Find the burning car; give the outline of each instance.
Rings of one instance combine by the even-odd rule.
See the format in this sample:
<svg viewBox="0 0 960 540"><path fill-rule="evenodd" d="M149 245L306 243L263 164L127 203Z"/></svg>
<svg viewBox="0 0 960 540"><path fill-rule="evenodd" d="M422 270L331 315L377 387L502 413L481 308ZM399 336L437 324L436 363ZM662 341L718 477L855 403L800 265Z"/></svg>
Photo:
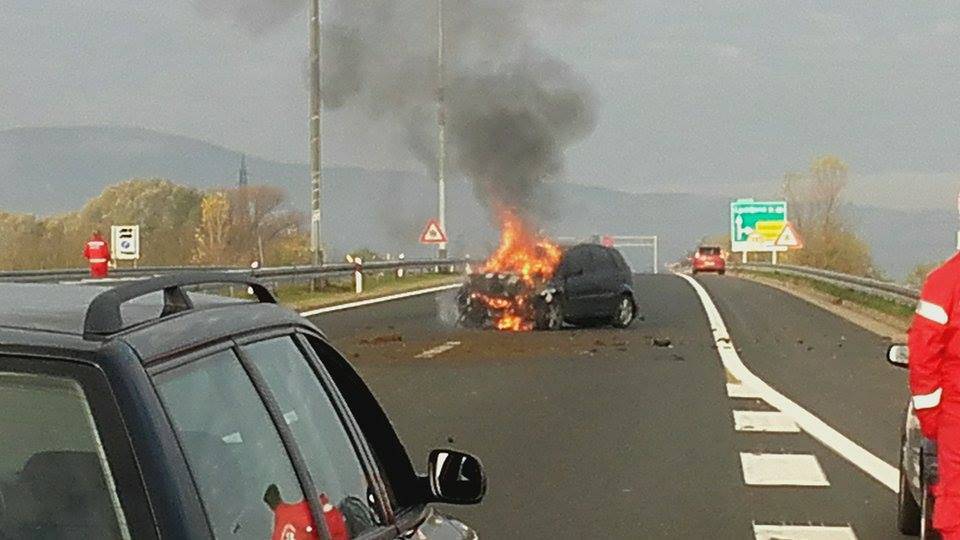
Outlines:
<svg viewBox="0 0 960 540"><path fill-rule="evenodd" d="M476 273L470 274L458 293L459 322L462 326L515 331L560 329L564 323L579 324L608 323L618 327L628 327L639 312L632 286L632 272L617 249L596 244L579 244L565 250L541 236L528 234L520 220L506 219L502 230L500 247Z"/></svg>

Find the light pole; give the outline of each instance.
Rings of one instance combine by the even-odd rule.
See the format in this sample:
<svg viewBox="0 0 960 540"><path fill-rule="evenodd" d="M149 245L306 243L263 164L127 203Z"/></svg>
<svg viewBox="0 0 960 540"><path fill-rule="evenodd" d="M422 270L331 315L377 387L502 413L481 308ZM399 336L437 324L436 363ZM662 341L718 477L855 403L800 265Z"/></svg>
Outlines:
<svg viewBox="0 0 960 540"><path fill-rule="evenodd" d="M321 151L322 129L322 89L321 80L322 21L321 0L311 0L310 17L310 117L309 121L310 129L310 163L311 185L311 247L314 265L322 265L324 257L323 250L321 220L322 213L321 200L322 178L322 155Z"/></svg>
<svg viewBox="0 0 960 540"><path fill-rule="evenodd" d="M445 215L445 126L446 122L444 96L444 29L443 0L437 0L438 30L438 47L437 51L438 85L437 93L438 110L437 114L438 128L438 161L437 165L438 183L438 219L441 229L447 234ZM438 258L444 260L447 256L447 243L438 244Z"/></svg>
<svg viewBox="0 0 960 540"><path fill-rule="evenodd" d="M956 248L959 252L960 250L960 226L958 226L957 239L957 244ZM958 194L957 203L958 212L958 216L960 216L960 194Z"/></svg>

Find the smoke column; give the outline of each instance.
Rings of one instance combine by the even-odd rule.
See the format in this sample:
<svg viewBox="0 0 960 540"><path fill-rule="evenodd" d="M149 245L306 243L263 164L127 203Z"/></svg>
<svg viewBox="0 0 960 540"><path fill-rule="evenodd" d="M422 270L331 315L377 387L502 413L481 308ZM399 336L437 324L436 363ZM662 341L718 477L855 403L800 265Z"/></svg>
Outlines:
<svg viewBox="0 0 960 540"><path fill-rule="evenodd" d="M529 30L538 17L575 17L597 1L547 0L445 0L445 83L448 165L453 180L458 176L470 178L479 199L492 209L509 208L533 222L549 213L549 182L563 177L565 149L590 133L596 121L592 94L584 81L565 64L534 47ZM365 109L372 121L395 122L403 128L409 149L433 173L436 168L436 46L436 1L345 0L325 3L324 24L324 103L329 110L349 106ZM266 3L253 0L206 0L199 2L202 13L225 13L256 32L304 8L303 0L275 0ZM274 10L272 16L261 13L271 5Z"/></svg>

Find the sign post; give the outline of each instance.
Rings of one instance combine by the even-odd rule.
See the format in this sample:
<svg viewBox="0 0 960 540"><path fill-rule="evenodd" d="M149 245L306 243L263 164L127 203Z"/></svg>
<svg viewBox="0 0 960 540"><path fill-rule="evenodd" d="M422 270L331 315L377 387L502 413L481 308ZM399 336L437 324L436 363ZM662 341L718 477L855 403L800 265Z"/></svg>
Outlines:
<svg viewBox="0 0 960 540"><path fill-rule="evenodd" d="M136 264L140 257L140 232L139 225L111 226L111 253L114 260L132 260Z"/></svg>
<svg viewBox="0 0 960 540"><path fill-rule="evenodd" d="M740 199L731 203L731 251L736 252L741 252L743 261L747 261L747 252L770 252L773 263L777 264L777 252L786 251L789 247L778 245L777 241L783 232L787 222L787 203L783 201L755 201L751 199Z"/></svg>
<svg viewBox="0 0 960 540"><path fill-rule="evenodd" d="M960 226L958 226L957 237L957 250L960 250ZM960 194L958 194L957 203L958 213L958 217L960 217Z"/></svg>

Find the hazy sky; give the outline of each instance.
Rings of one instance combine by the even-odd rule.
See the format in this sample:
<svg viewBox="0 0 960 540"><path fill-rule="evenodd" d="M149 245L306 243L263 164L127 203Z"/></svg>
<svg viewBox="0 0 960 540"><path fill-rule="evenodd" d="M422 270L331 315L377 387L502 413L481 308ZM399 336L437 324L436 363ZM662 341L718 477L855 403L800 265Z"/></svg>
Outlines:
<svg viewBox="0 0 960 540"><path fill-rule="evenodd" d="M857 175L852 196L937 207L960 184L960 12L959 3L749 1L705 2L711 7L682 7L678 1L594 0L587 2L556 0L556 13L548 9L531 30L538 45L564 59L590 83L596 95L598 122L594 133L567 153L569 180L635 191L678 191L739 192L741 184L773 184L786 171L804 168L815 153L834 152L846 160ZM265 30L253 31L230 16L198 11L194 0L0 0L0 129L18 126L97 124L134 125L195 137L270 159L306 161L306 10L295 0L277 0L294 6L291 16L273 20L264 12ZM411 170L420 166L406 152L401 133L387 125L371 125L359 111L347 109L326 116L325 162ZM221 5L256 6L258 0L219 0ZM435 35L410 36L411 40L431 41ZM418 8L423 2L400 0Z"/></svg>

